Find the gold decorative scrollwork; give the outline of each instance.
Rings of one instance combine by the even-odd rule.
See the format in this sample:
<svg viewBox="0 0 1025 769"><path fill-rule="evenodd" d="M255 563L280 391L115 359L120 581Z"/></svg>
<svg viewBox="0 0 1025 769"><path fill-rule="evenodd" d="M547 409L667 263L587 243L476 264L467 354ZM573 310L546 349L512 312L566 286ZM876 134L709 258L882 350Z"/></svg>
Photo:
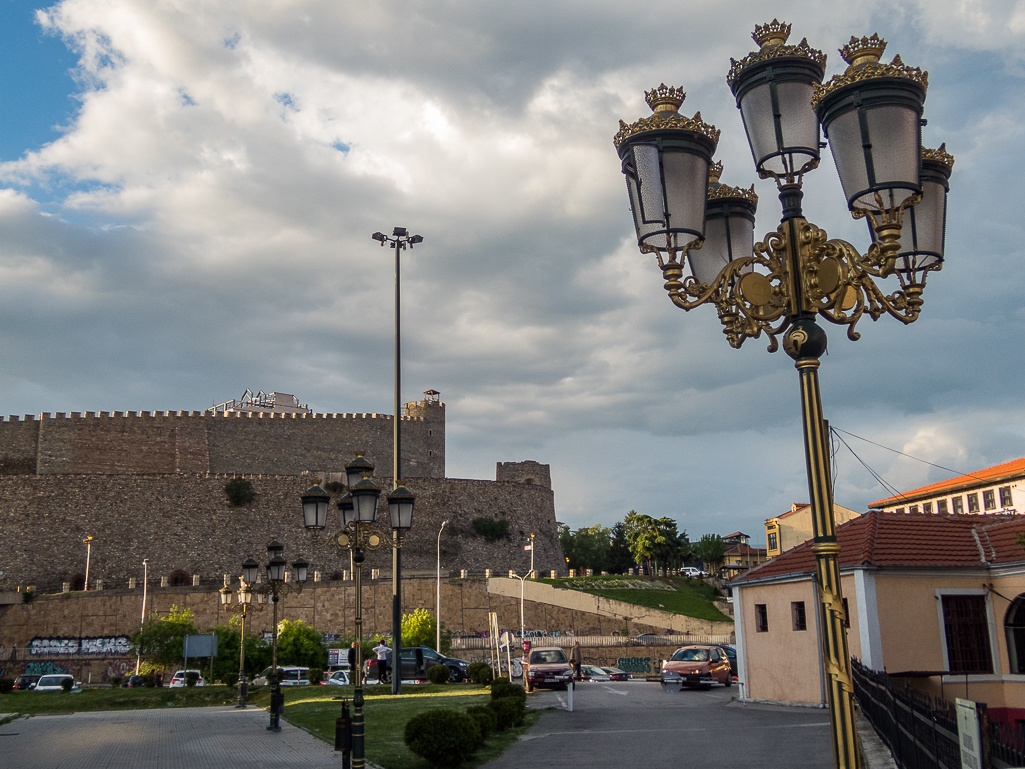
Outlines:
<svg viewBox="0 0 1025 769"><path fill-rule="evenodd" d="M370 524L362 524L350 523L345 527L327 535L314 531L311 536L312 547L321 548L332 547L338 551L361 550L375 550L385 546L393 547L398 546L398 538L394 540L385 533L375 528Z"/></svg>

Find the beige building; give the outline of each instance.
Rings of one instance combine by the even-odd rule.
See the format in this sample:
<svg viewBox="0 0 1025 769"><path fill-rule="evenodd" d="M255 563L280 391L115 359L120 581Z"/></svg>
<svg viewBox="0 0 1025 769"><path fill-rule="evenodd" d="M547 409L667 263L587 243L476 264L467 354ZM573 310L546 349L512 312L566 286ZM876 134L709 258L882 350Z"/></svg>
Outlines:
<svg viewBox="0 0 1025 769"><path fill-rule="evenodd" d="M809 504L801 504L793 503L790 511L777 517L766 519L765 526L767 547L766 552L767 558L771 559L811 539L813 535L811 508ZM859 513L834 503L833 507L835 524L838 526L857 517Z"/></svg>
<svg viewBox="0 0 1025 769"><path fill-rule="evenodd" d="M722 571L725 578L730 579L749 569L759 565L766 561L766 553L765 549L753 547L749 544L750 536L739 531L723 537L724 551L724 557Z"/></svg>
<svg viewBox="0 0 1025 769"><path fill-rule="evenodd" d="M1014 514L1021 508L1025 508L1025 457L927 486L871 503L868 508L886 512L948 515L988 513Z"/></svg>
<svg viewBox="0 0 1025 769"><path fill-rule="evenodd" d="M847 615L849 652L867 667L887 674L931 695L951 699L961 697L987 703L991 719L1011 722L1025 719L1025 551L1016 538L1025 535L1025 516L948 517L870 512L839 526L841 583ZM822 704L825 700L818 632L819 617L813 549L808 541L733 580L739 675L746 698Z"/></svg>

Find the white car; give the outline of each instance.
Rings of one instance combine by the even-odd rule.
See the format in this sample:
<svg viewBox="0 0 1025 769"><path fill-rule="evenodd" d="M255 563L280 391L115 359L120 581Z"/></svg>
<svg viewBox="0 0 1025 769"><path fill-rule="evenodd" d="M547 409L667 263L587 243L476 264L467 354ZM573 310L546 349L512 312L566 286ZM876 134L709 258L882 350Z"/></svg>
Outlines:
<svg viewBox="0 0 1025 769"><path fill-rule="evenodd" d="M69 679L73 685L71 691L81 691L81 683L75 682L73 676L66 674L52 674L42 676L36 684L32 686L33 691L42 692L63 692L63 686L62 682Z"/></svg>
<svg viewBox="0 0 1025 769"><path fill-rule="evenodd" d="M337 670L330 674L324 683L327 685L348 686L350 682L348 672L345 670Z"/></svg>
<svg viewBox="0 0 1025 769"><path fill-rule="evenodd" d="M199 687L205 686L205 682L199 670L179 670L175 672L170 681L169 688L184 688L186 685L186 673L195 673L197 676L196 686Z"/></svg>
<svg viewBox="0 0 1025 769"><path fill-rule="evenodd" d="M280 681L280 686L287 686L310 685L308 678L309 667L285 667L279 666L281 680ZM269 675L272 671L272 667L267 667L260 675L253 679L252 686L263 686L267 685Z"/></svg>
<svg viewBox="0 0 1025 769"><path fill-rule="evenodd" d="M700 570L695 567L683 567L681 570L681 575L693 578L697 578L705 576L705 572Z"/></svg>

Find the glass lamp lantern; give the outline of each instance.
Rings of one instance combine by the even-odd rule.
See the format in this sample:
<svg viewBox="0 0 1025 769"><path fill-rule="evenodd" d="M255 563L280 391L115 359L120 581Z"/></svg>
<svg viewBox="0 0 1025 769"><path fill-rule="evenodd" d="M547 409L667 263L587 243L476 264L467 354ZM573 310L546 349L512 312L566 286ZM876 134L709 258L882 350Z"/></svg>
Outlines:
<svg viewBox="0 0 1025 769"><path fill-rule="evenodd" d="M757 200L753 185L749 191L724 185L718 181L723 168L720 163L713 163L709 180L705 224L705 239L701 248L689 251L688 256L692 273L699 283L711 286L728 263L736 259L752 256L753 250L755 216Z"/></svg>
<svg viewBox="0 0 1025 769"><path fill-rule="evenodd" d="M392 528L396 530L407 530L412 527L413 511L416 496L403 486L399 486L388 494L388 504Z"/></svg>
<svg viewBox="0 0 1025 769"><path fill-rule="evenodd" d="M268 579L272 582L283 582L287 563L282 554L285 547L275 539L267 548L268 552L271 556L267 565Z"/></svg>
<svg viewBox="0 0 1025 769"><path fill-rule="evenodd" d="M248 558L242 563L243 581L247 584L251 584L256 583L259 564L254 558Z"/></svg>
<svg viewBox="0 0 1025 769"><path fill-rule="evenodd" d="M373 464L365 458L364 452L357 452L355 458L346 465L345 469L347 480L347 485L351 488L355 486L365 477L364 473L372 475L375 468Z"/></svg>
<svg viewBox="0 0 1025 769"><path fill-rule="evenodd" d="M328 505L330 498L326 491L317 484L307 489L306 493L301 498L305 528L309 530L320 530L325 528L326 524Z"/></svg>
<svg viewBox="0 0 1025 769"><path fill-rule="evenodd" d="M355 522L355 509L353 499L351 493L347 493L341 497L337 504L341 526L344 528L350 524Z"/></svg>
<svg viewBox="0 0 1025 769"><path fill-rule="evenodd" d="M355 522L361 524L372 524L376 520L377 508L380 493L380 489L365 475L363 479L354 486L350 486L350 492L355 510Z"/></svg>
<svg viewBox="0 0 1025 769"><path fill-rule="evenodd" d="M719 137L719 130L701 120L700 112L690 119L677 112L686 96L682 89L662 85L644 94L653 114L628 126L621 121L620 130L614 138L626 180L638 243L642 252L681 253L704 237L705 198L709 168Z"/></svg>
<svg viewBox="0 0 1025 769"><path fill-rule="evenodd" d="M243 587L238 594L238 603L245 605L251 604L253 595L252 591L247 587Z"/></svg>
<svg viewBox="0 0 1025 769"><path fill-rule="evenodd" d="M296 574L296 581L301 584L306 582L308 577L308 572L309 562L301 557L294 561L291 565Z"/></svg>
<svg viewBox="0 0 1025 769"><path fill-rule="evenodd" d="M850 210L857 215L891 214L911 204L922 190L919 176L921 143L921 122L928 80L927 73L903 64L898 55L889 65L879 63L887 43L876 35L859 39L853 37L841 50L842 57L850 65L844 73L815 89L814 103L831 151Z"/></svg>
<svg viewBox="0 0 1025 769"><path fill-rule="evenodd" d="M221 602L221 605L230 605L231 601L231 596L232 592L229 588L225 586L219 590Z"/></svg>
<svg viewBox="0 0 1025 769"><path fill-rule="evenodd" d="M778 184L797 182L803 173L818 166L820 157L819 144L819 123L812 105L813 89L823 81L826 56L820 51L810 48L806 39L796 46L786 46L792 26L775 20L769 24L756 26L752 38L760 45L760 50L750 54L739 62L732 60L727 80L737 102L757 170L761 178L775 178Z"/></svg>

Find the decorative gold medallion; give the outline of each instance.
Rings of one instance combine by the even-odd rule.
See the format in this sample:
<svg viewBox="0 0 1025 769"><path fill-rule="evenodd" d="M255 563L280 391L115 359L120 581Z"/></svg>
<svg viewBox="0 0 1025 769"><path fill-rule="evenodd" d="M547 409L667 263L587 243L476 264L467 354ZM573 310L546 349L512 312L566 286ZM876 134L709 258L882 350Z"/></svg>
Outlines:
<svg viewBox="0 0 1025 769"><path fill-rule="evenodd" d="M367 541L370 548L376 548L381 545L382 540L379 534L375 533L370 534Z"/></svg>
<svg viewBox="0 0 1025 769"><path fill-rule="evenodd" d="M832 257L827 257L822 260L817 269L818 289L825 294L831 294L839 288L840 280L840 264L838 260Z"/></svg>
<svg viewBox="0 0 1025 769"><path fill-rule="evenodd" d="M755 306L763 306L768 304L772 297L772 286L770 280L764 275L754 272L743 275L739 282L739 290L744 300Z"/></svg>

